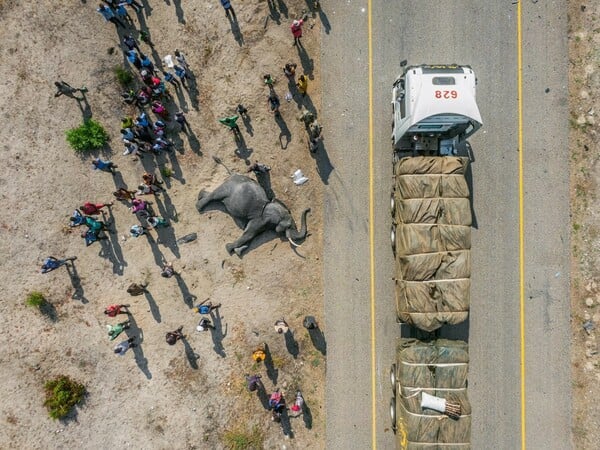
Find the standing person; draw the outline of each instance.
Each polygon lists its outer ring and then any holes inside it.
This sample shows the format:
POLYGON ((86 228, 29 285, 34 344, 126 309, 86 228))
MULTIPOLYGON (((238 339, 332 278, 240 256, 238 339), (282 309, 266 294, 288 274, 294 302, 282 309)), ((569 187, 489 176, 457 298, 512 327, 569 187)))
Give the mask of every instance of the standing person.
POLYGON ((102 213, 101 209, 105 207, 109 207, 113 205, 113 202, 103 203, 96 203, 86 202, 81 206, 79 208, 80 211, 87 215, 96 215, 102 213))
POLYGON ((140 11, 143 7, 144 6, 134 0, 124 0, 119 3, 119 4, 124 6, 126 5, 131 7, 135 9, 138 14, 140 11))
POLYGON ((158 101, 154 101, 151 106, 151 110, 156 114, 165 120, 169 120, 169 113, 168 111, 162 103, 158 101))
POLYGON ((303 411, 304 399, 300 390, 297 390, 296 394, 296 398, 294 403, 291 408, 290 408, 294 417, 298 417, 302 412, 303 411))
POLYGON ((180 86, 179 82, 172 73, 167 71, 163 71, 163 75, 165 80, 175 86, 176 89, 179 89, 180 86))
POLYGON ((256 160, 253 164, 248 167, 247 172, 248 173, 253 171, 256 175, 261 174, 265 174, 271 170, 272 169, 268 166, 257 161, 256 160))
POLYGON ((268 97, 268 105, 269 109, 275 116, 279 116, 280 101, 278 96, 276 95, 274 91, 271 91, 268 97))
POLYGON ((201 332, 203 331, 214 330, 215 328, 213 324, 212 326, 210 319, 206 318, 202 318, 199 323, 197 327, 196 326, 197 331, 201 332))
POLYGON ((136 50, 140 53, 141 53, 141 51, 138 44, 136 40, 131 34, 128 34, 124 36, 123 41, 124 45, 128 48, 129 51, 136 50))
POLYGON ((142 68, 142 63, 135 50, 128 50, 126 54, 127 58, 127 60, 139 70, 143 69, 142 68))
POLYGON ((148 56, 142 53, 140 53, 140 58, 142 67, 146 68, 151 72, 149 73, 154 73, 155 71, 153 62, 152 62, 148 56))
POLYGON ((236 17, 235 12, 231 4, 230 0, 221 0, 221 4, 223 7, 225 11, 227 17, 231 20, 237 21, 236 17))
POLYGON ((118 200, 121 201, 127 201, 131 200, 135 198, 135 191, 131 191, 121 186, 118 190, 113 192, 114 197, 118 200))
POLYGON ((144 200, 136 198, 135 197, 132 201, 132 206, 130 209, 133 214, 137 214, 137 213, 145 211, 147 212, 147 204, 144 200))
POLYGON ((95 158, 92 162, 92 168, 95 170, 100 170, 114 174, 116 172, 113 170, 119 167, 112 162, 113 161, 107 160, 102 160, 99 158, 95 158))
POLYGON ((243 106, 242 104, 238 104, 236 110, 236 111, 240 117, 241 116, 243 119, 248 118, 248 109, 243 106))
POLYGON ((189 70, 189 66, 186 59, 184 53, 177 49, 176 48, 174 53, 176 60, 180 66, 182 66, 185 70, 189 70))
POLYGON ((127 294, 128 293, 132 296, 136 296, 141 295, 147 292, 146 288, 148 284, 146 283, 142 283, 140 284, 136 283, 132 283, 128 286, 127 290, 127 294))
POLYGON ((241 134, 239 127, 236 123, 239 117, 238 115, 234 115, 234 116, 227 117, 219 119, 219 122, 227 127, 233 132, 236 137, 241 134))
POLYGON ((303 320, 303 325, 306 329, 310 330, 318 328, 318 324, 314 316, 305 316, 303 320))
POLYGON ((129 314, 129 311, 125 310, 127 308, 131 305, 128 304, 112 304, 114 305, 110 305, 104 310, 104 314, 108 316, 109 317, 115 317, 119 314, 129 314))
POLYGON ((281 414, 285 409, 285 400, 281 392, 277 388, 271 395, 269 401, 269 407, 273 410, 272 417, 272 421, 279 422, 281 418, 281 414))
POLYGON ((194 311, 200 314, 205 315, 209 314, 214 310, 218 309, 221 305, 220 303, 215 305, 214 305, 210 302, 208 298, 201 303, 195 306, 194 311))
POLYGON ((245 378, 247 383, 247 387, 250 392, 256 391, 262 383, 261 378, 261 376, 257 374, 252 376, 246 373, 245 378))
POLYGON ((252 355, 252 359, 257 363, 265 361, 266 357, 266 353, 265 350, 266 344, 264 343, 260 345, 253 351, 252 355))
POLYGON ((187 120, 184 114, 185 113, 181 111, 177 111, 174 116, 175 120, 180 126, 182 131, 186 133, 191 132, 191 129, 187 120))
POLYGON ((182 85, 183 86, 187 88, 186 82, 185 81, 188 77, 186 69, 182 66, 178 65, 174 65, 173 68, 177 77, 179 77, 180 81, 182 85))
POLYGON ((126 28, 126 25, 118 19, 115 15, 115 14, 111 8, 105 5, 99 4, 99 8, 98 6, 97 11, 98 12, 104 17, 107 22, 109 21, 118 26, 121 26, 122 28, 126 28))
POLYGON ((299 92, 303 97, 306 96, 308 84, 308 79, 305 74, 303 74, 298 78, 298 82, 296 84, 297 87, 299 92))
POLYGON ((294 41, 293 46, 298 46, 303 47, 301 42, 302 34, 302 27, 304 22, 301 18, 300 20, 294 20, 291 25, 290 28, 294 38, 294 41))
POLYGON ((293 63, 286 63, 283 69, 285 76, 293 82, 295 78, 295 75, 297 64, 293 63))
POLYGON ((77 259, 77 257, 71 257, 63 259, 58 259, 52 256, 48 256, 44 261, 41 267, 41 272, 42 274, 50 272, 62 266, 67 264, 68 261, 73 261, 77 259))
POLYGON ((283 334, 287 333, 289 329, 288 325, 285 320, 282 318, 278 320, 277 320, 274 325, 275 329, 278 334, 283 334))
POLYGON ((133 348, 137 346, 138 345, 134 343, 135 337, 131 337, 125 341, 120 342, 114 349, 114 353, 119 355, 120 356, 124 356, 124 355, 127 351, 129 348, 133 348))
POLYGON ((268 86, 269 90, 272 92, 274 88, 274 80, 270 74, 266 74, 263 76, 264 84, 268 86))
POLYGON ((180 326, 178 329, 173 331, 167 332, 165 337, 166 341, 169 345, 175 345, 175 343, 179 340, 184 338, 184 336, 182 333, 183 326, 180 326))
POLYGON ((116 16, 123 20, 124 21, 130 24, 133 24, 133 22, 127 11, 127 10, 124 5, 125 4, 120 3, 116 6, 115 10, 116 16))
POLYGON ((315 153, 317 151, 319 144, 323 139, 322 132, 322 127, 316 122, 318 121, 313 121, 310 125, 308 130, 309 136, 309 149, 311 153, 315 153))
POLYGON ((107 325, 108 333, 109 338, 111 341, 117 338, 125 329, 129 329, 130 325, 129 319, 125 321, 118 323, 115 325, 107 325))
POLYGON ((55 84, 57 91, 53 97, 58 97, 64 95, 72 98, 76 98, 78 100, 84 100, 84 98, 79 98, 74 95, 78 91, 84 95, 89 90, 84 86, 81 88, 73 88, 67 83, 63 81, 57 81, 53 84, 55 84))
POLYGON ((173 266, 171 262, 165 262, 161 270, 161 276, 166 278, 170 278, 175 275, 178 275, 178 273, 174 271, 173 266))

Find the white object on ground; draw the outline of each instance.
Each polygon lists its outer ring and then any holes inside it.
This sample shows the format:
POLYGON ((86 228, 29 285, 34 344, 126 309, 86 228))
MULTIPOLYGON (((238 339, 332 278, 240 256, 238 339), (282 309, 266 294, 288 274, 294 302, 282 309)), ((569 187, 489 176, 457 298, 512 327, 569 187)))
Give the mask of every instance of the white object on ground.
POLYGON ((301 185, 307 182, 308 178, 304 176, 303 172, 299 169, 294 172, 294 173, 292 177, 293 178, 293 182, 297 185, 301 185))
POLYGON ((172 55, 168 54, 170 55, 166 55, 163 59, 163 62, 167 67, 172 68, 173 68, 175 64, 174 64, 172 55))

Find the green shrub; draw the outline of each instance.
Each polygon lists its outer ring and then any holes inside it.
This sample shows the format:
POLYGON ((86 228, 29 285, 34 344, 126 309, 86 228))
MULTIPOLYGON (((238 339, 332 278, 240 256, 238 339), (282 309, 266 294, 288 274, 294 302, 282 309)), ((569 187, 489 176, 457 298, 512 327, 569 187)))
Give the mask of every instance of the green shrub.
POLYGON ((168 178, 172 176, 173 174, 173 172, 171 168, 167 167, 163 167, 160 171, 162 176, 165 178, 168 178))
POLYGON ((132 73, 128 70, 120 66, 116 66, 115 68, 114 66, 114 72, 118 82, 124 87, 126 87, 133 81, 133 77, 132 73))
POLYGON ((239 428, 226 431, 223 436, 224 443, 227 448, 233 450, 259 450, 263 448, 264 434, 258 425, 254 425, 250 431, 239 428))
POLYGON ((108 142, 108 135, 102 126, 98 122, 88 119, 80 126, 67 131, 66 133, 67 141, 76 152, 81 153, 89 150, 100 149, 108 142))
POLYGON ((74 406, 82 401, 86 391, 84 386, 71 379, 67 376, 60 376, 45 383, 46 399, 44 403, 49 412, 49 416, 54 419, 60 419, 66 416, 74 406))
POLYGON ((25 304, 28 306, 38 308, 38 309, 42 307, 46 302, 46 300, 42 292, 36 291, 31 291, 33 292, 29 293, 26 299, 25 304))

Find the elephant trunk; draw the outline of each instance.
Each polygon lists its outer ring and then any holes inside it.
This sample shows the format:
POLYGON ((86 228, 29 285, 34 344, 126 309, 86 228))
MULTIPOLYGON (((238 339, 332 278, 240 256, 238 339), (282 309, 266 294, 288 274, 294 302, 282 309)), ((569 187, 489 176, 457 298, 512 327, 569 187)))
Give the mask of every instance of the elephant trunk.
POLYGON ((286 230, 286 236, 290 241, 293 245, 298 246, 298 244, 294 241, 301 241, 305 239, 307 234, 306 217, 309 212, 310 212, 310 208, 303 211, 301 218, 301 226, 299 231, 294 227, 286 230))

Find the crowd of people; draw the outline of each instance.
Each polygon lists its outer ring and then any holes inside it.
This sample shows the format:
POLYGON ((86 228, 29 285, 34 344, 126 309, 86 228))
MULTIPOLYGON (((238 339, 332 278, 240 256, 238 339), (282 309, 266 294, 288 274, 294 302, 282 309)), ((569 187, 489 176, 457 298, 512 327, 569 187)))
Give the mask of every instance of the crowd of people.
MULTIPOLYGON (((96 10, 106 21, 127 32, 122 35, 123 52, 126 59, 137 71, 134 84, 138 84, 120 95, 124 103, 137 107, 138 113, 133 117, 123 117, 121 121, 120 138, 124 147, 123 154, 139 161, 147 155, 173 151, 173 143, 167 138, 169 126, 174 125, 178 132, 191 133, 191 127, 183 111, 177 109, 169 89, 188 89, 193 74, 183 52, 177 49, 161 61, 154 60, 141 50, 142 44, 134 37, 135 23, 127 9, 143 14, 143 6, 134 0, 103 0, 96 10)), ((138 220, 128 228, 131 237, 149 236, 150 231, 171 226, 167 219, 156 214, 146 196, 155 196, 165 192, 164 183, 151 171, 145 171, 135 191, 119 185, 113 193, 114 199, 127 207, 138 220)), ((69 220, 70 228, 80 227, 84 229, 80 234, 86 247, 108 238, 107 233, 116 233, 115 223, 106 219, 106 212, 112 216, 113 201, 105 202, 86 201, 74 210, 69 220)), ((113 348, 115 355, 124 356, 129 350, 141 345, 138 336, 126 333, 132 328, 130 304, 112 304, 104 308, 105 317, 116 319, 117 323, 106 325, 109 341, 115 341, 123 332, 128 335, 113 348), (118 320, 119 315, 126 315, 128 320, 118 320)), ((208 298, 192 309, 201 316, 196 328, 198 332, 217 332, 211 318, 222 307, 221 303, 214 304, 208 298)), ((322 139, 321 128, 316 122, 315 113, 304 109, 301 118, 307 130, 310 151, 314 152, 322 139)), ((295 93, 303 97, 307 95, 308 78, 304 73, 296 79, 297 64, 289 62, 281 69, 290 86, 297 88, 295 93)), ((269 397, 268 405, 274 421, 280 421, 287 410, 284 394, 278 387, 269 397)), ((268 89, 267 101, 268 109, 277 117, 280 113, 281 102, 275 91, 276 78, 267 73, 263 78, 264 84, 268 89)), ((236 107, 236 114, 218 119, 240 139, 241 133, 236 121, 248 114, 248 109, 241 104, 236 107)), ((60 259, 50 256, 44 260, 40 273, 48 273, 61 267, 75 264, 76 256, 60 259)), ((76 89, 63 81, 57 81, 55 97, 66 96, 76 98, 77 93, 86 94, 87 88, 76 89)), ((118 167, 113 161, 95 157, 91 168, 116 175, 118 167)), ((306 17, 292 21, 290 28, 295 46, 303 47, 301 39, 306 17)), ((270 353, 266 344, 262 344, 250 354, 257 367, 265 361, 270 353)), ((165 335, 166 344, 173 345, 186 338, 183 325, 165 335)), ((260 375, 246 375, 248 391, 264 391, 260 375)), ((163 261, 160 273, 161 277, 168 278, 180 276, 171 262, 163 261)), ((148 293, 147 283, 131 283, 126 292, 134 296, 148 293)), ((293 416, 301 414, 304 409, 304 398, 298 389, 291 411, 293 416)), ((219 0, 229 20, 238 21, 231 0, 219 0)), ((256 162, 247 169, 258 176, 266 174, 272 167, 256 162)), ((290 337, 290 328, 283 318, 275 323, 275 332, 290 337)), ((148 30, 139 30, 140 40, 154 50, 148 30)), ((316 321, 312 318, 303 325, 309 330, 317 327, 316 321)))

